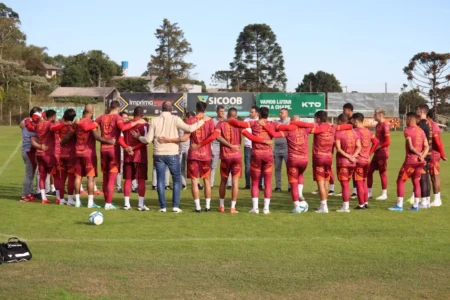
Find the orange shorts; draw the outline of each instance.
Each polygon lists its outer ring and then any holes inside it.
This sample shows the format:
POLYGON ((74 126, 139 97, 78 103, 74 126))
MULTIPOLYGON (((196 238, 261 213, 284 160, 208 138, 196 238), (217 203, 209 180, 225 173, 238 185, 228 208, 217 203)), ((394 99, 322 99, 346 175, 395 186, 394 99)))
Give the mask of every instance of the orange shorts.
POLYGON ((273 170, 273 155, 269 155, 262 156, 252 155, 251 157, 250 176, 252 180, 259 180, 261 173, 268 173, 272 174, 273 170))
POLYGON ((97 161, 96 157, 92 157, 88 156, 86 157, 77 157, 76 163, 75 166, 75 173, 77 176, 84 177, 95 177, 97 176, 96 171, 97 161))
POLYGON ((343 167, 339 167, 338 165, 337 170, 338 181, 350 181, 352 178, 355 171, 355 167, 353 166, 343 167))
POLYGON ((56 173, 56 157, 52 156, 36 156, 38 167, 39 172, 43 174, 44 173, 52 175, 55 175, 56 173))
POLYGON ((387 171, 387 165, 388 157, 374 156, 373 157, 370 164, 370 168, 372 171, 376 171, 377 170, 381 173, 383 173, 387 171))
POLYGON ((365 181, 367 178, 367 176, 369 168, 369 164, 367 162, 366 164, 362 163, 357 163, 354 174, 354 180, 357 181, 365 181))
POLYGON ((303 174, 307 167, 309 161, 288 159, 287 164, 287 171, 288 179, 289 183, 294 183, 298 182, 299 176, 303 174))
POLYGON ((230 172, 233 178, 242 176, 242 158, 229 158, 227 159, 221 159, 220 169, 221 177, 224 178, 228 178, 230 172))
POLYGON ((430 164, 429 165, 429 171, 431 176, 440 175, 440 160, 431 160, 430 164))
POLYGON ((315 160, 313 160, 313 173, 314 181, 329 181, 332 171, 332 158, 318 158, 315 160))
POLYGON ((187 177, 191 179, 202 178, 208 178, 210 177, 211 169, 211 162, 210 160, 206 161, 192 160, 188 160, 187 163, 187 177))
POLYGON ((397 180, 401 180, 406 181, 411 178, 420 178, 423 173, 424 162, 420 162, 411 164, 405 162, 401 168, 399 172, 397 180))

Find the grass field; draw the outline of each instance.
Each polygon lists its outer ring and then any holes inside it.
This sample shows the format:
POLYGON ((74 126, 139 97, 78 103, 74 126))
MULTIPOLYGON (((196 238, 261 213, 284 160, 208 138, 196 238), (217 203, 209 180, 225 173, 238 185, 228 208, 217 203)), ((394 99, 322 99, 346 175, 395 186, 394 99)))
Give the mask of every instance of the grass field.
MULTIPOLYGON (((318 206, 318 198, 309 193, 317 188, 311 179, 311 169, 306 172, 305 193, 311 212, 299 215, 288 214, 292 206, 288 192, 274 193, 270 215, 249 215, 251 200, 249 192, 241 189, 237 208, 241 213, 237 215, 213 213, 191 214, 194 205, 189 191, 183 191, 181 202, 182 214, 157 213, 157 196, 155 191, 147 191, 147 202, 152 210, 146 213, 134 211, 104 211, 105 223, 101 226, 87 226, 87 217, 92 210, 85 208, 78 209, 53 205, 45 206, 38 203, 19 203, 23 172, 23 164, 20 151, 15 152, 20 141, 19 128, 0 127, 0 241, 12 235, 27 240, 34 256, 31 262, 0 266, 0 299, 84 299, 95 298, 162 299, 166 298, 239 299, 450 299, 450 166, 442 162, 442 190, 444 207, 414 212, 388 212, 387 208, 395 203, 395 179, 404 156, 402 133, 394 133, 389 168, 389 200, 382 202, 371 201, 371 210, 340 214, 333 212, 327 215, 318 215, 311 211, 318 206)), ((332 211, 341 207, 341 198, 329 197, 329 206, 332 211)), ((446 152, 450 153, 450 134, 443 134, 446 152)), ((213 188, 213 210, 218 208, 217 188, 213 188)), ((113 200, 118 205, 124 205, 119 194, 113 200)), ((380 192, 379 180, 376 176, 374 191, 380 192)), ((411 185, 407 184, 407 195, 411 194, 411 185)), ((282 186, 287 190, 286 175, 282 186)), ((131 205, 137 206, 136 196, 131 205)), ((351 207, 356 206, 356 200, 352 200, 351 207)), ((97 203, 103 203, 102 198, 97 198, 97 203)))

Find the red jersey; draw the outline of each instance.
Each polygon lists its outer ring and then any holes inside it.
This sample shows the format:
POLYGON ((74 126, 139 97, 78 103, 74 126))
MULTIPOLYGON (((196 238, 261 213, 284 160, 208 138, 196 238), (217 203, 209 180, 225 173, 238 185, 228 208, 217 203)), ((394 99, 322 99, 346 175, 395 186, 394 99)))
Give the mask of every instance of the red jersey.
POLYGON ((42 151, 44 150, 37 149, 37 156, 55 156, 55 137, 54 132, 50 130, 54 125, 56 123, 47 121, 43 121, 43 122, 38 123, 36 127, 36 134, 40 144, 44 144, 48 147, 47 151, 42 151))
MULTIPOLYGON (((231 126, 228 122, 220 121, 216 126, 215 131, 219 132, 221 137, 222 137, 228 142, 232 145, 241 146, 241 129, 231 126)), ((240 149, 234 150, 221 144, 220 145, 220 159, 242 158, 242 154, 240 149)))
POLYGON ((370 130, 364 127, 362 128, 356 128, 355 131, 357 134, 360 140, 361 144, 361 149, 360 153, 358 157, 358 162, 361 163, 369 163, 370 154, 372 141, 373 134, 370 130))
POLYGON ((69 125, 64 124, 65 123, 61 121, 57 123, 65 126, 61 129, 55 132, 55 153, 58 153, 57 157, 67 158, 74 154, 75 153, 74 151, 76 140, 75 138, 70 139, 65 145, 61 146, 60 147, 60 142, 66 137, 69 132, 73 132, 73 124, 69 125))
POLYGON ((312 128, 297 128, 296 130, 290 131, 285 132, 285 137, 287 141, 288 151, 288 159, 297 160, 308 160, 308 135, 312 132, 312 128))
POLYGON ((322 123, 317 125, 318 128, 322 128, 323 126, 327 126, 327 130, 322 133, 314 135, 313 148, 313 160, 319 157, 324 158, 332 158, 332 153, 334 145, 336 128, 328 123, 322 123))
MULTIPOLYGON (((347 154, 352 155, 355 153, 357 141, 359 138, 355 130, 347 130, 343 131, 337 131, 335 136, 335 140, 340 142, 342 150, 347 154)), ((336 158, 336 162, 338 167, 347 167, 356 166, 356 163, 349 161, 349 159, 343 156, 337 151, 336 158)))
MULTIPOLYGON (((98 124, 101 131, 101 137, 106 139, 111 140, 115 139, 117 141, 121 135, 121 131, 117 125, 118 121, 122 121, 122 117, 118 114, 104 114, 96 119, 95 122, 98 124)), ((101 143, 101 151, 106 151, 111 149, 115 147, 120 150, 120 145, 113 145, 101 143)))
MULTIPOLYGON (((139 146, 139 149, 134 149, 134 155, 130 156, 125 150, 124 152, 124 162, 132 162, 137 163, 148 164, 148 158, 147 145, 143 144, 137 139, 131 136, 131 130, 123 131, 124 141, 128 146, 133 147, 139 146)), ((149 124, 147 123, 145 124, 140 124, 133 127, 133 131, 138 131, 141 136, 146 136, 149 130, 149 124)))
MULTIPOLYGON (((424 131, 419 127, 415 125, 414 126, 410 126, 405 129, 404 133, 405 139, 411 139, 412 143, 412 145, 418 152, 422 152, 424 148, 424 143, 427 138, 424 131)), ((406 151, 406 157, 405 162, 410 164, 414 164, 418 162, 419 162, 419 155, 416 154, 410 151, 408 145, 405 145, 406 151)))
MULTIPOLYGON (((438 124, 436 122, 432 121, 428 123, 430 123, 430 127, 432 131, 433 138, 436 139, 441 140, 440 133, 440 128, 438 124)), ((433 142, 432 145, 432 157, 433 159, 438 161, 441 159, 441 155, 439 150, 438 147, 437 143, 433 142)))
MULTIPOLYGON (((88 131, 83 130, 80 125, 75 123, 73 127, 76 136, 76 140, 75 147, 77 157, 91 157, 92 155, 96 155, 96 141, 92 133, 92 130, 88 131)), ((89 124, 94 122, 90 118, 81 118, 79 122, 89 124)))
MULTIPOLYGON (((215 127, 213 119, 207 121, 204 125, 195 131, 190 134, 190 144, 199 144, 211 135, 214 131, 215 127)), ((189 149, 188 154, 188 160, 209 161, 212 159, 212 154, 211 145, 205 145, 196 150, 189 149)), ((188 124, 194 124, 198 122, 198 117, 191 117, 185 121, 188 124)))
MULTIPOLYGON (((385 143, 387 139, 390 135, 390 124, 387 122, 378 122, 376 126, 375 135, 379 142, 379 146, 385 143)), ((388 157, 389 155, 389 147, 384 147, 375 151, 375 156, 388 157)))
MULTIPOLYGON (((264 143, 253 143, 252 146, 252 155, 255 155, 259 157, 272 156, 273 156, 273 150, 271 145, 268 145, 264 143)), ((272 139, 268 133, 264 128, 264 127, 260 125, 258 121, 252 121, 248 122, 250 126, 249 128, 252 130, 252 134, 265 140, 270 140, 272 139)), ((266 125, 271 126, 275 132, 278 123, 269 121, 265 121, 266 125)))

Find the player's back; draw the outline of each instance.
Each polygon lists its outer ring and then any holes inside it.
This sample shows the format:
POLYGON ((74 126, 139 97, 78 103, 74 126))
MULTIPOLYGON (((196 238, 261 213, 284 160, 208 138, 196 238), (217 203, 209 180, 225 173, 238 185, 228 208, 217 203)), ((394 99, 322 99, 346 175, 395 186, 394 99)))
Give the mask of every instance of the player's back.
MULTIPOLYGON (((212 134, 215 128, 214 122, 211 118, 209 121, 205 122, 205 124, 190 134, 190 144, 199 144, 201 143, 212 134)), ((205 145, 196 150, 189 149, 188 154, 188 159, 193 160, 207 161, 210 160, 212 156, 211 145, 205 145)), ((191 117, 186 120, 186 123, 190 125, 194 124, 198 122, 198 117, 191 117)))
MULTIPOLYGON (((352 155, 355 153, 356 147, 356 143, 359 138, 355 130, 346 130, 342 131, 337 131, 335 137, 336 142, 340 140, 340 145, 342 150, 346 153, 352 155)), ((337 151, 336 157, 338 166, 341 166, 349 164, 354 165, 347 158, 343 156, 338 152, 337 151)))
MULTIPOLYGON (((384 144, 386 141, 388 136, 390 136, 390 124, 387 122, 378 122, 376 126, 375 133, 376 138, 377 138, 380 144, 384 144)), ((375 154, 379 156, 389 156, 389 147, 384 147, 377 150, 376 150, 375 154)))
MULTIPOLYGON (((426 139, 426 136, 424 131, 418 126, 410 126, 406 128, 404 132, 405 138, 410 138, 412 147, 414 147, 418 152, 422 152, 424 148, 424 143, 426 139)), ((410 150, 408 146, 406 145, 405 144, 406 156, 406 161, 410 163, 417 163, 418 161, 419 156, 410 150)))
MULTIPOLYGON (((125 151, 124 156, 124 162, 131 162, 148 163, 147 146, 134 150, 134 155, 132 156, 128 155, 125 151)), ((137 139, 131 136, 131 130, 123 132, 125 142, 129 146, 134 147, 142 143, 137 139)), ((149 130, 149 123, 139 124, 133 127, 132 131, 138 131, 141 136, 146 136, 149 130)))
MULTIPOLYGON (((117 124, 119 120, 123 120, 119 114, 105 114, 96 119, 96 123, 98 123, 101 131, 101 137, 102 137, 109 140, 118 140, 121 134, 121 130, 119 129, 118 124, 117 124)), ((101 150, 112 148, 114 147, 114 145, 106 144, 102 143, 101 146, 101 150)), ((117 148, 119 146, 117 145, 116 145, 117 148)))
MULTIPOLYGON (((252 146, 252 155, 263 156, 272 156, 273 154, 273 150, 271 146, 264 143, 253 143, 252 146)), ((260 125, 258 121, 254 121, 250 122, 251 126, 250 127, 252 131, 252 134, 265 140, 270 140, 271 138, 266 130, 260 125)), ((270 121, 266 121, 266 124, 273 127, 274 131, 276 128, 276 123, 270 121)))
POLYGON ((371 131, 367 128, 363 127, 364 128, 356 128, 355 130, 360 140, 361 144, 361 150, 360 152, 358 161, 361 162, 367 162, 369 161, 371 146, 372 137, 373 135, 371 131))
POLYGON ((336 133, 335 127, 328 123, 322 123, 317 125, 317 128, 321 128, 325 126, 326 128, 325 132, 320 133, 314 135, 313 146, 313 157, 314 159, 318 157, 332 158, 333 147, 335 140, 335 131, 336 133))
POLYGON ((311 128, 298 128, 295 130, 285 132, 285 136, 287 141, 288 151, 288 158, 295 159, 308 159, 308 136, 312 130, 311 128))
POLYGON ((45 151, 38 149, 37 151, 37 155, 40 156, 45 156, 54 155, 55 151, 55 136, 53 132, 52 133, 51 128, 54 123, 52 122, 47 121, 43 121, 43 122, 38 123, 36 127, 36 134, 40 144, 44 144, 48 147, 47 151, 45 151))
MULTIPOLYGON (((221 137, 228 141, 231 145, 235 145, 240 146, 242 141, 241 132, 243 130, 232 126, 227 122, 222 121, 217 124, 216 128, 221 131, 221 137)), ((221 144, 220 147, 220 159, 234 158, 238 158, 242 157, 241 149, 234 150, 221 144)))
MULTIPOLYGON (((96 153, 96 148, 95 139, 91 131, 85 131, 79 124, 75 123, 74 126, 74 130, 76 138, 75 144, 76 156, 83 157, 89 156, 96 153)), ((93 122, 90 118, 81 118, 78 123, 85 123, 89 124, 93 122)))

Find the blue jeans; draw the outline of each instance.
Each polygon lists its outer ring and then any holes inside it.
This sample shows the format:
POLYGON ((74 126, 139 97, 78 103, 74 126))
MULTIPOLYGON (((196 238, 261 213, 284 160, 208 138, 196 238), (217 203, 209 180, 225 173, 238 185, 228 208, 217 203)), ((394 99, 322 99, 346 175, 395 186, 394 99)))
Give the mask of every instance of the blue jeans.
POLYGON ((154 166, 156 170, 157 176, 157 191, 159 199, 160 204, 160 208, 166 208, 165 189, 165 176, 166 166, 168 167, 170 172, 172 176, 173 187, 172 204, 174 208, 179 207, 181 187, 181 171, 179 155, 154 155, 154 166))
MULTIPOLYGON (((245 176, 246 186, 251 186, 251 182, 250 171, 251 161, 252 149, 247 147, 244 147, 244 156, 245 172, 245 176)), ((261 172, 261 175, 259 185, 262 186, 263 184, 263 175, 261 172)))

